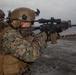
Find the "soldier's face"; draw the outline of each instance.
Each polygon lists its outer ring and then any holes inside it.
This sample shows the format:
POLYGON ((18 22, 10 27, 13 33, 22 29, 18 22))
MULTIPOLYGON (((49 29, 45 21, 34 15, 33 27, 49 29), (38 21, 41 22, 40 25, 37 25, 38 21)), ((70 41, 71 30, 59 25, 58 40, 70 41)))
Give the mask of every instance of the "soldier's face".
POLYGON ((29 22, 21 22, 21 27, 31 27, 31 23, 29 22))

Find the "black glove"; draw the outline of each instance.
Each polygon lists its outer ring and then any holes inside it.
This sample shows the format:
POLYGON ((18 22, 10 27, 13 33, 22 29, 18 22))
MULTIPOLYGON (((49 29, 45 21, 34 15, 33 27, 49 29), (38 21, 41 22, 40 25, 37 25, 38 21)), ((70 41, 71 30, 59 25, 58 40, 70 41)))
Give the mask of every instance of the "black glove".
POLYGON ((49 29, 50 30, 48 26, 44 25, 41 25, 40 30, 41 32, 45 32, 48 36, 49 29))

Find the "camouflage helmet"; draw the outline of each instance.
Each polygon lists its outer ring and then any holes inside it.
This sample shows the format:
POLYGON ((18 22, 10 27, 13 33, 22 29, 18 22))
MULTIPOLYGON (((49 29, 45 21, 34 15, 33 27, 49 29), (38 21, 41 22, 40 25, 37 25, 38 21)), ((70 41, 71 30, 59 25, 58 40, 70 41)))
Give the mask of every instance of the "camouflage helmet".
POLYGON ((0 18, 4 18, 5 15, 3 11, 0 9, 0 18))
POLYGON ((11 22, 13 27, 15 28, 19 28, 21 25, 21 21, 31 22, 31 24, 32 26, 34 22, 35 16, 39 16, 40 12, 38 8, 37 11, 35 11, 25 7, 20 7, 22 8, 17 8, 11 12, 12 11, 9 11, 8 18, 10 22, 11 22), (19 22, 19 20, 20 20, 20 21, 19 22))
POLYGON ((18 19, 22 21, 33 21, 35 18, 35 12, 32 10, 28 8, 22 7, 23 8, 18 8, 11 12, 11 14, 9 18, 10 18, 10 20, 18 19))

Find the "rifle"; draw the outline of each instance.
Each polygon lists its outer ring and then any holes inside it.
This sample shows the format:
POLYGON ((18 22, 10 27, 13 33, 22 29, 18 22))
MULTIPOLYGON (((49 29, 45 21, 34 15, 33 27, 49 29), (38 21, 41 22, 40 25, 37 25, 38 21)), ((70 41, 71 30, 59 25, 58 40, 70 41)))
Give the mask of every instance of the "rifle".
POLYGON ((71 21, 70 20, 66 21, 61 21, 61 19, 54 19, 53 17, 50 19, 42 19, 44 18, 37 20, 33 21, 36 22, 41 23, 43 24, 38 27, 35 27, 35 29, 41 29, 42 32, 43 28, 45 29, 43 30, 49 29, 47 30, 51 30, 51 33, 57 32, 58 33, 62 32, 64 30, 69 29, 67 28, 71 27, 71 21))
MULTIPOLYGON (((57 40, 58 37, 59 37, 59 33, 69 28, 69 27, 71 27, 71 21, 69 20, 68 21, 61 21, 61 19, 55 19, 52 17, 51 19, 43 19, 42 17, 41 19, 37 20, 34 21, 34 22, 38 22, 39 24, 42 24, 40 26, 37 27, 27 28, 24 29, 25 32, 28 32, 29 34, 31 34, 31 32, 36 30, 40 30, 42 33, 43 31, 46 32, 47 35, 48 35, 48 39, 50 39, 50 40, 53 45, 55 43, 57 42, 56 40, 57 40), (51 38, 51 39, 50 38, 51 38)), ((47 40, 48 42, 49 40, 47 40)), ((23 29, 21 30, 22 31, 23 29)), ((28 36, 25 34, 25 35, 28 36)), ((24 35, 24 34, 23 34, 24 35)))
MULTIPOLYGON (((70 26, 71 28, 71 21, 70 20, 66 21, 61 21, 61 19, 54 19, 53 17, 50 19, 41 19, 34 21, 37 22, 42 23, 44 24, 40 25, 40 31, 42 32, 43 31, 47 33, 48 37, 48 40, 50 38, 52 44, 53 44, 57 43, 57 39, 60 37, 59 33, 69 28, 70 26)), ((37 29, 36 27, 35 29, 37 29)))

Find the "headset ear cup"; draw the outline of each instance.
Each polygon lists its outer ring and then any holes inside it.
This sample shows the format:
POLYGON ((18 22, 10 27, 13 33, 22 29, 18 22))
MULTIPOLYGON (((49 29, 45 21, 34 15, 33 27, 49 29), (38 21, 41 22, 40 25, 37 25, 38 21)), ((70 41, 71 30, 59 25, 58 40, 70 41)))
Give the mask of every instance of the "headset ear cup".
POLYGON ((19 28, 21 26, 21 22, 18 20, 14 20, 12 23, 13 27, 15 28, 19 28))

